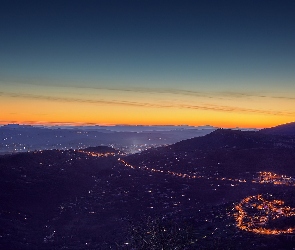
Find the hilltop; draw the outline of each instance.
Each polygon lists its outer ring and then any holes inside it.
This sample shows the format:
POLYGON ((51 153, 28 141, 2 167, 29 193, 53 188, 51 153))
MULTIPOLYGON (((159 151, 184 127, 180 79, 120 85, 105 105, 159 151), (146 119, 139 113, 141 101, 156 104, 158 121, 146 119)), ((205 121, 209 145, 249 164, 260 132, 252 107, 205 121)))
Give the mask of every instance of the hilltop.
POLYGON ((260 133, 267 134, 278 135, 282 135, 295 136, 295 122, 293 122, 291 123, 283 124, 275 127, 263 129, 259 131, 260 133))

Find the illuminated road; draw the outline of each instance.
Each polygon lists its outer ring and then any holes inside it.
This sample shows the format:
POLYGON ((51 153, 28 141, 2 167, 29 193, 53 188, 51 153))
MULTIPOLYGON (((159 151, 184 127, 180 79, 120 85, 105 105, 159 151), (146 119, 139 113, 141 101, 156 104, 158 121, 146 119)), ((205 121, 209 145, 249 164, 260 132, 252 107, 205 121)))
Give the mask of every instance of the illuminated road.
POLYGON ((110 152, 104 153, 90 152, 88 151, 78 150, 79 153, 83 153, 89 155, 87 156, 98 157, 104 157, 115 156, 115 153, 108 153, 110 152))
POLYGON ((246 182, 246 180, 242 179, 225 178, 225 177, 220 178, 210 177, 212 176, 196 175, 191 175, 189 174, 172 171, 166 170, 168 171, 156 169, 147 167, 146 166, 142 167, 139 166, 137 167, 128 163, 125 161, 119 158, 118 161, 125 165, 124 166, 128 167, 132 169, 139 169, 152 172, 165 174, 167 175, 171 175, 177 177, 191 179, 196 179, 203 178, 208 180, 227 181, 235 182, 239 183, 246 182))

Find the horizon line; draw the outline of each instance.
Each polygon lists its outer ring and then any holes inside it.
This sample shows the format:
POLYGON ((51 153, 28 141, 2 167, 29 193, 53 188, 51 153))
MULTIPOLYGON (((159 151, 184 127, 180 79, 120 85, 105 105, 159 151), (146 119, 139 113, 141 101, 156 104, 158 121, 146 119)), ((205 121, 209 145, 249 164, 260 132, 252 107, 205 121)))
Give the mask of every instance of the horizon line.
POLYGON ((270 128, 291 123, 293 122, 289 122, 285 123, 274 125, 276 126, 262 127, 250 127, 228 126, 213 126, 209 124, 201 125, 178 124, 120 124, 94 123, 72 122, 53 122, 39 121, 41 122, 29 121, 22 122, 14 121, 0 121, 0 126, 10 125, 31 126, 57 127, 85 127, 89 126, 96 127, 94 126, 103 127, 112 127, 121 126, 132 127, 130 126, 139 127, 163 127, 167 126, 174 127, 190 127, 194 128, 203 127, 210 127, 218 129, 218 128, 239 129, 259 129, 270 128))

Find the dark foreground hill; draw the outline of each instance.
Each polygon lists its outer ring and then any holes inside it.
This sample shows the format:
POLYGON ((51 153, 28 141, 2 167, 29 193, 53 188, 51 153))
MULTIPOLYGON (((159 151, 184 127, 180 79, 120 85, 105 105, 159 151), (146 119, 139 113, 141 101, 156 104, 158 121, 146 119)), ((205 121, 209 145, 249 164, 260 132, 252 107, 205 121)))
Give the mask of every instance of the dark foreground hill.
MULTIPOLYGON (((113 157, 92 157, 84 153, 71 150, 66 151, 54 150, 49 151, 40 151, 1 156, 0 163, 0 249, 60 249, 62 245, 58 248, 51 244, 57 236, 57 231, 67 230, 63 241, 67 242, 70 238, 75 236, 78 232, 72 232, 74 226, 70 223, 78 223, 80 217, 75 215, 81 207, 77 207, 80 202, 81 198, 91 195, 92 190, 95 185, 104 178, 110 176, 113 172, 112 167, 118 161, 113 157), (75 207, 74 211, 69 211, 68 207, 75 207), (60 227, 53 225, 60 222, 60 227)), ((103 154, 107 148, 103 148, 103 154)), ((80 231, 76 226, 75 230, 80 231)), ((114 152, 111 148, 109 152, 114 152)))
MULTIPOLYGON (((237 213, 236 206, 245 197, 260 195, 284 201, 287 207, 295 207, 294 197, 295 193, 295 156, 294 141, 292 137, 268 135, 254 132, 245 132, 229 130, 218 130, 201 138, 195 138, 164 147, 151 149, 138 154, 125 156, 111 148, 97 147, 77 151, 71 150, 64 151, 54 150, 0 156, 0 249, 25 249, 29 250, 50 249, 247 249, 293 249, 294 243, 283 235, 262 235, 240 230, 236 224, 235 217, 237 213), (282 176, 275 181, 261 182, 262 178, 259 171, 271 171, 282 176)), ((275 223, 269 224, 268 227, 295 227, 294 220, 285 217, 275 223)), ((260 212, 252 215, 258 216, 260 212)))

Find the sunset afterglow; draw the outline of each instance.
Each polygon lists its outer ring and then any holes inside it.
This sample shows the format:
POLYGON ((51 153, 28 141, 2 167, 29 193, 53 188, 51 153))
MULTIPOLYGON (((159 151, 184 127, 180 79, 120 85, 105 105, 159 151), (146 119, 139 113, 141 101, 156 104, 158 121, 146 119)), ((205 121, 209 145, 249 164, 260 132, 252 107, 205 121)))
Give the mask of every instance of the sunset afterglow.
POLYGON ((183 3, 175 1, 166 5, 164 1, 119 1, 113 4, 106 1, 63 1, 63 3, 47 1, 20 1, 16 6, 8 1, 1 6, 0 83, 0 101, 1 111, 0 124, 14 123, 27 124, 66 124, 79 125, 83 124, 178 125, 210 125, 220 127, 269 127, 294 121, 295 113, 295 83, 294 14, 291 7, 275 1, 266 5, 262 2, 250 1, 243 5, 237 1, 213 1, 211 5, 203 1, 187 1, 183 3))

